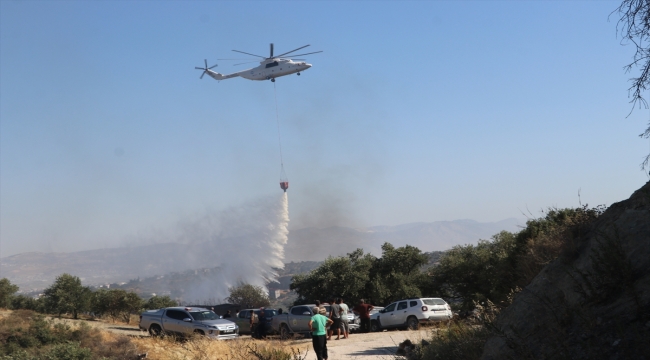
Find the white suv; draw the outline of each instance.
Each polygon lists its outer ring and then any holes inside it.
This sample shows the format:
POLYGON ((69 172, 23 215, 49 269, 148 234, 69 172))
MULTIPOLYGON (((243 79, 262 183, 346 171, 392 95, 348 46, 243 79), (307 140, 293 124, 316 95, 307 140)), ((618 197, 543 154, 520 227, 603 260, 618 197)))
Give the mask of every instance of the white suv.
POLYGON ((389 328, 401 328, 415 330, 419 328, 419 324, 435 321, 443 321, 450 320, 453 316, 450 306, 441 298, 414 298, 402 300, 392 303, 377 313, 371 315, 371 331, 378 331, 389 328))

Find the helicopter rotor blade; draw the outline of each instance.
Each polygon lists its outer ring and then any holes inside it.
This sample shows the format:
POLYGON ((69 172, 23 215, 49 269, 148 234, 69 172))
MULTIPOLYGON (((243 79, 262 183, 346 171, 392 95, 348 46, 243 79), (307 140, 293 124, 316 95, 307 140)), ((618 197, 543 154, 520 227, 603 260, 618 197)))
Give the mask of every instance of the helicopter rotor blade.
POLYGON ((272 43, 270 43, 270 58, 274 58, 273 57, 274 44, 272 43))
POLYGON ((310 46, 309 44, 298 48, 282 54, 275 56, 276 57, 281 57, 288 54, 296 51, 307 47, 310 46))
POLYGON ((205 68, 209 67, 207 65, 207 59, 204 59, 205 64, 205 68))
POLYGON ((202 79, 206 72, 205 70, 201 75, 200 78, 201 79, 202 79))
POLYGON ((234 64, 232 65, 235 66, 244 64, 253 63, 257 63, 257 61, 249 61, 247 62, 246 62, 234 64))
POLYGON ((324 52, 322 51, 317 51, 315 52, 308 53, 302 54, 297 54, 292 56, 303 56, 312 54, 324 52))
POLYGON ((248 53, 241 51, 235 50, 231 50, 234 52, 242 53, 245 54, 266 59, 266 57, 265 57, 258 55, 248 53))
POLYGON ((206 69, 211 69, 218 66, 218 64, 216 64, 212 66, 206 69))

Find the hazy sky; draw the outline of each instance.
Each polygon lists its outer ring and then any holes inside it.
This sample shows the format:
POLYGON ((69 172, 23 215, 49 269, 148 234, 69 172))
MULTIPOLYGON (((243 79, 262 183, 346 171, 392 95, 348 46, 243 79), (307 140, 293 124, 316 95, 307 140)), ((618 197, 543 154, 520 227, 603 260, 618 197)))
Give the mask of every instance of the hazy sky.
POLYGON ((311 51, 324 50, 308 58, 313 67, 301 75, 279 78, 276 83, 286 173, 289 178, 290 228, 337 225, 366 226, 468 218, 480 221, 496 221, 553 206, 579 206, 578 191, 583 203, 608 205, 624 199, 649 179, 638 167, 650 144, 637 136, 648 125, 649 110, 635 110, 629 118, 628 79, 622 68, 631 60, 632 46, 622 47, 616 33, 615 1, 297 2, 13 1, 1 0, 0 9, 0 257, 27 251, 71 251, 118 245, 150 237, 176 223, 279 192, 280 170, 273 83, 237 78, 218 82, 193 69, 207 59, 222 74, 246 69, 216 58, 239 57, 232 48, 265 56, 272 41, 278 54, 309 43, 311 51))

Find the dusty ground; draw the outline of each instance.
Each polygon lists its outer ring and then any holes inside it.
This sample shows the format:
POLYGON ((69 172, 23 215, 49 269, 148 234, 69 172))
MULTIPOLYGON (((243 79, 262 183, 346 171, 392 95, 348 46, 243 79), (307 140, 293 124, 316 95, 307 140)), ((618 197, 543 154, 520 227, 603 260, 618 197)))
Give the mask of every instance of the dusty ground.
MULTIPOLYGON (((349 339, 335 341, 335 336, 327 343, 329 359, 393 359, 399 343, 407 339, 414 341, 429 337, 431 330, 407 331, 396 331, 390 331, 362 334, 351 334, 349 339)), ((311 347, 306 359, 310 360, 317 359, 311 347)), ((312 341, 305 338, 305 342, 309 343, 312 341)))
MULTIPOLYGON (((407 339, 414 341, 430 337, 432 329, 428 330, 410 331, 397 331, 399 330, 362 334, 351 334, 349 339, 334 340, 335 336, 327 343, 328 347, 328 359, 379 359, 383 358, 388 359, 394 358, 399 343, 407 339)), ((99 321, 86 321, 89 325, 107 330, 116 333, 124 335, 148 337, 149 333, 139 330, 138 325, 129 325, 99 321)), ((311 339, 298 337, 293 343, 302 349, 308 348, 307 360, 317 359, 311 346, 311 339)), ((242 336, 242 338, 249 338, 249 336, 242 336)), ((61 320, 72 322, 73 320, 61 320)))
MULTIPOLYGON (((336 337, 327 342, 328 356, 329 359, 393 359, 399 343, 407 339, 411 339, 411 341, 419 340, 430 336, 430 330, 408 331, 402 331, 395 330, 364 334, 351 334, 349 339, 334 340, 336 337)), ((89 325, 99 327, 106 330, 124 335, 148 337, 148 333, 139 329, 137 325, 114 324, 109 322, 97 321, 86 321, 89 325)), ((296 339, 295 344, 308 345, 309 351, 307 355, 307 360, 317 359, 311 346, 311 339, 305 338, 303 339, 296 339)), ((249 336, 245 335, 241 338, 249 338, 249 336)))

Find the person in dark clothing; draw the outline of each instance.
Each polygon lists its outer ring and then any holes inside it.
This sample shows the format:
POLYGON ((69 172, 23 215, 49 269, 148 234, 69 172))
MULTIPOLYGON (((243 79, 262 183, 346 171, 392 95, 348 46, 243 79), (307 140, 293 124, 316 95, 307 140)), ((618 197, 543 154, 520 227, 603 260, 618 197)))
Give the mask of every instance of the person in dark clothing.
POLYGON ((232 318, 232 316, 230 310, 228 310, 223 316, 224 320, 226 318, 232 318))
POLYGON ((364 299, 361 299, 359 303, 353 310, 358 313, 361 322, 360 327, 360 331, 363 333, 368 333, 370 330, 370 316, 369 312, 374 308, 372 305, 365 303, 364 299))
POLYGON ((264 308, 265 307, 261 307, 260 309, 259 316, 259 322, 257 328, 257 333, 258 331, 257 337, 260 339, 265 339, 267 335, 266 333, 267 319, 265 315, 264 308))
POLYGON ((337 336, 335 340, 339 340, 341 332, 341 309, 340 305, 334 302, 334 300, 330 300, 330 311, 329 318, 332 319, 333 323, 329 331, 328 330, 328 335, 327 339, 330 340, 332 336, 335 332, 337 336))

